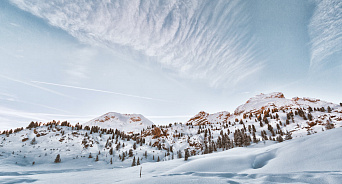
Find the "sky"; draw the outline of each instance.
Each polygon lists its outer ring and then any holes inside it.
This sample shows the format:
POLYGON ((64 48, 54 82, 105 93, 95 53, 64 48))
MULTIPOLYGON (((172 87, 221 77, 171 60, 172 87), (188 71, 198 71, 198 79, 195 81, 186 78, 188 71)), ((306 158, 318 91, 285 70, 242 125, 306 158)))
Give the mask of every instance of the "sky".
POLYGON ((341 90, 342 68, 342 2, 337 0, 298 1, 294 0, 226 1, 207 0, 201 1, 154 1, 95 0, 86 2, 79 0, 62 1, 52 0, 2 0, 0 4, 0 130, 25 126, 32 121, 67 120, 72 123, 83 123, 108 112, 131 113, 142 114, 157 124, 166 124, 186 121, 200 111, 211 113, 223 111, 233 112, 236 107, 246 102, 249 98, 261 93, 283 92, 287 98, 298 97, 312 97, 336 103, 342 102, 341 90))

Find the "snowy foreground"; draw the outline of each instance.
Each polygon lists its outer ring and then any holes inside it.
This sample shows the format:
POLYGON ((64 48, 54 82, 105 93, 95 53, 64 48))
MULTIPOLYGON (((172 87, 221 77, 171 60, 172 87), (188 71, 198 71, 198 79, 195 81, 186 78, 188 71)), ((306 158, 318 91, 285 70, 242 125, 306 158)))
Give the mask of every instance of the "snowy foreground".
POLYGON ((0 183, 113 183, 219 183, 341 183, 342 179, 342 128, 337 128, 320 133, 279 143, 268 141, 266 143, 260 142, 247 147, 236 148, 221 152, 210 154, 190 157, 187 162, 182 159, 178 159, 162 162, 150 162, 142 164, 142 178, 139 177, 140 166, 123 168, 109 168, 107 163, 92 165, 78 165, 74 163, 54 164, 43 164, 35 166, 21 166, 3 163, 0 159, 0 183))

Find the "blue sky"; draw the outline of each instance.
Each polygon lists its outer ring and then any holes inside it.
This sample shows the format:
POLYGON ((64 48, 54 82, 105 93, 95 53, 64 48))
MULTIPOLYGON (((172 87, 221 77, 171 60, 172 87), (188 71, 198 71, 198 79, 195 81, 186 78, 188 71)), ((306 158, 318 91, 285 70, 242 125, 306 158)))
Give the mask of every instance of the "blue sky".
POLYGON ((341 102, 342 57, 342 3, 337 1, 243 1, 91 1, 85 4, 81 1, 74 0, 65 2, 50 0, 30 1, 16 0, 0 1, 0 129, 4 129, 25 126, 31 121, 69 120, 73 123, 84 122, 107 112, 132 113, 142 114, 158 124, 163 124, 186 120, 202 110, 212 113, 226 110, 231 112, 255 94, 282 91, 288 99, 296 96, 318 98, 336 103, 341 102))

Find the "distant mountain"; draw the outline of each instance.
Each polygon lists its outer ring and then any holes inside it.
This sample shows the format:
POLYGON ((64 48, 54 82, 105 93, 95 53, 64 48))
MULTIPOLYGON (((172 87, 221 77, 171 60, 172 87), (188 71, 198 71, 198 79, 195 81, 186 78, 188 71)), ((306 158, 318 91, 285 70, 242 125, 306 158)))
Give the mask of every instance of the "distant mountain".
POLYGON ((190 123, 194 125, 203 125, 209 122, 211 123, 215 123, 227 121, 227 120, 230 116, 230 113, 226 111, 224 111, 212 114, 207 113, 203 111, 200 112, 189 120, 188 123, 190 123))
POLYGON ((126 133, 132 132, 135 133, 140 133, 142 129, 146 129, 149 127, 151 128, 154 123, 146 118, 142 115, 138 114, 122 114, 114 112, 110 112, 83 124, 85 126, 90 126, 88 127, 94 126, 98 126, 102 128, 108 128, 117 129, 126 133))
MULTIPOLYGON (((67 122, 54 121, 43 124, 33 122, 25 129, 6 130, 0 133, 0 164, 13 164, 25 166, 53 163, 60 154, 61 164, 74 164, 78 167, 87 167, 91 165, 101 166, 129 167, 139 163, 166 161, 181 158, 187 159, 191 156, 215 153, 230 149, 239 150, 234 148, 253 146, 262 147, 267 145, 304 137, 342 127, 342 104, 340 105, 312 98, 298 98, 286 99, 283 93, 261 94, 251 98, 244 104, 239 106, 233 114, 226 111, 210 114, 202 111, 185 123, 171 123, 167 125, 153 126, 154 124, 143 116, 138 114, 123 114, 112 112, 105 114, 82 125, 72 125, 67 122)), ((322 144, 332 144, 328 140, 320 142, 322 144)), ((274 157, 267 153, 266 157, 274 157)))
POLYGON ((262 93, 251 98, 244 104, 237 107, 235 111, 234 112, 235 115, 243 113, 247 113, 254 112, 267 109, 269 108, 272 109, 276 108, 280 110, 284 109, 295 108, 309 108, 307 107, 315 108, 319 108, 323 107, 327 109, 329 105, 332 108, 339 107, 339 105, 328 102, 322 101, 320 99, 310 98, 306 97, 302 98, 295 97, 291 99, 286 99, 283 93, 279 92, 273 92, 275 93, 264 94, 262 93))
MULTIPOLYGON (((226 111, 210 114, 202 111, 187 121, 188 124, 197 125, 202 125, 219 124, 225 128, 234 127, 238 128, 240 127, 255 126, 257 131, 270 131, 272 135, 271 138, 275 135, 280 134, 282 137, 287 131, 292 133, 294 137, 300 137, 307 134, 311 134, 323 131, 326 127, 335 126, 342 123, 342 106, 334 103, 323 101, 319 99, 305 97, 301 98, 297 97, 290 99, 285 98, 284 94, 280 92, 272 92, 274 93, 264 94, 262 93, 251 98, 244 104, 238 106, 232 114, 226 111), (277 127, 273 131, 273 127, 277 127)), ((261 135, 265 140, 264 132, 261 135)), ((257 133, 255 137, 259 137, 257 133)), ((232 131, 236 128, 230 130, 232 131)))

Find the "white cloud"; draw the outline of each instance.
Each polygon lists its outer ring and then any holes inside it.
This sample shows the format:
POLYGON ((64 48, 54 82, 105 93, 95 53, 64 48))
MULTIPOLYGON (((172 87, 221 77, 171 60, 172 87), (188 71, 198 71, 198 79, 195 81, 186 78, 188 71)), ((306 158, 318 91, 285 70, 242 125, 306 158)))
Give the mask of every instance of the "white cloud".
POLYGON ((309 25, 309 31, 311 39, 311 60, 310 67, 316 67, 328 62, 324 59, 326 59, 335 53, 342 51, 342 1, 338 0, 317 0, 317 6, 314 12, 313 16, 309 25))
POLYGON ((69 62, 67 62, 65 71, 68 76, 67 82, 68 81, 78 81, 78 79, 87 79, 89 74, 89 68, 88 66, 92 61, 97 52, 95 49, 89 48, 80 48, 82 49, 78 49, 70 54, 69 57, 69 62))
MULTIPOLYGON (((79 0, 65 1, 44 0, 36 1, 11 0, 20 8, 47 20, 50 24, 66 31, 83 42, 94 45, 107 46, 118 52, 130 55, 135 59, 153 61, 178 74, 185 77, 207 80, 213 86, 226 85, 239 82, 264 67, 256 56, 257 50, 253 44, 254 40, 249 27, 250 21, 248 12, 245 8, 243 1, 214 1, 210 0, 204 1, 141 1, 137 0, 125 1, 83 1, 79 0)), ((80 69, 70 73, 84 78, 84 71, 80 69)))

